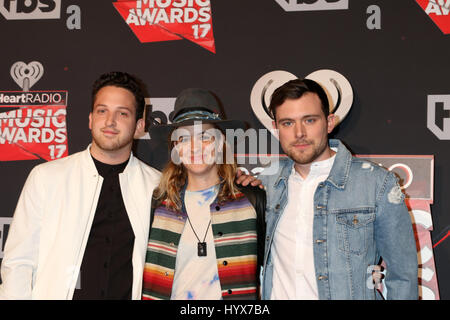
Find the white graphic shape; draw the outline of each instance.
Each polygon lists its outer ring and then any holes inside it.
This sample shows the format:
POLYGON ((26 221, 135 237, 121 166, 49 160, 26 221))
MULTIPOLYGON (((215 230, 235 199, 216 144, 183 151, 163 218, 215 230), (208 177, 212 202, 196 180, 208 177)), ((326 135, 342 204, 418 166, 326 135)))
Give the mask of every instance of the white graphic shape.
POLYGON ((333 2, 325 0, 317 0, 313 3, 307 4, 309 3, 301 3, 297 0, 274 0, 286 11, 307 11, 330 10, 344 10, 349 8, 349 1, 347 0, 333 1, 333 2))
POLYGON ((310 79, 320 84, 327 94, 330 105, 330 113, 334 113, 336 118, 336 126, 348 115, 353 103, 353 91, 349 81, 341 74, 332 70, 325 69, 316 71, 306 76, 306 79, 310 79))
POLYGON ((44 74, 44 70, 43 65, 39 62, 33 61, 28 64, 20 61, 13 64, 10 70, 10 74, 13 79, 24 91, 28 91, 44 74))

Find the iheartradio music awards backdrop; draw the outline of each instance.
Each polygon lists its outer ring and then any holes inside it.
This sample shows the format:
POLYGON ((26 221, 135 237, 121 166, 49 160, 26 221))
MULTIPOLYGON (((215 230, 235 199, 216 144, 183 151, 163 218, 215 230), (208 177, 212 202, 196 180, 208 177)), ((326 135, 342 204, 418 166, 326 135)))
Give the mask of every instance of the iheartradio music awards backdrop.
MULTIPOLYGON (((279 85, 297 77, 317 80, 326 90, 339 123, 330 136, 342 140, 354 154, 395 172, 399 177, 415 231, 419 269, 419 297, 424 300, 450 299, 450 79, 450 0, 118 0, 77 1, 73 0, 0 0, 0 262, 17 200, 30 170, 38 164, 68 156, 86 148, 91 139, 88 123, 92 83, 100 74, 111 71, 125 71, 141 78, 147 84, 146 130, 155 121, 167 123, 177 95, 185 88, 199 87, 209 89, 217 95, 228 118, 245 120, 249 128, 271 130, 272 126, 267 110, 271 93, 279 85)), ((248 147, 235 151, 241 169, 257 175, 275 159, 284 156, 275 137, 270 135, 251 151, 248 147)), ((168 159, 167 144, 144 132, 135 142, 134 151, 138 158, 161 170, 168 159)))

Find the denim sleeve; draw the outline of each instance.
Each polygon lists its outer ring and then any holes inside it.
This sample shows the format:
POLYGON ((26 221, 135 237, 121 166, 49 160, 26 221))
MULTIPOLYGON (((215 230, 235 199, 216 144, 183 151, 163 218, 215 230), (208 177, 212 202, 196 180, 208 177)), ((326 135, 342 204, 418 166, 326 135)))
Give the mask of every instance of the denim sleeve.
POLYGON ((268 176, 266 175, 260 175, 259 174, 258 179, 261 180, 261 183, 264 187, 265 190, 268 184, 268 176))
POLYGON ((410 216, 404 201, 404 195, 399 185, 396 177, 393 173, 389 172, 386 176, 377 197, 377 211, 374 234, 377 248, 379 253, 387 265, 385 283, 387 291, 387 299, 418 299, 418 266, 416 244, 410 216))

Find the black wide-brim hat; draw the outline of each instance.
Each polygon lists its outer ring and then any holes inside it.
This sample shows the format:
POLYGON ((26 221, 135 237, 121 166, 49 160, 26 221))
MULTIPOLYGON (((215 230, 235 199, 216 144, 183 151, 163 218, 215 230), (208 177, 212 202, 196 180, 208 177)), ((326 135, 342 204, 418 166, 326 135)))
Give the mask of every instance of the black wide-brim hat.
POLYGON ((203 124, 213 124, 223 131, 225 134, 227 129, 240 129, 245 130, 246 127, 244 122, 239 120, 225 120, 218 101, 214 95, 209 91, 201 88, 190 88, 182 91, 176 99, 173 113, 172 113, 170 118, 171 124, 162 124, 156 125, 152 124, 149 128, 149 132, 152 139, 157 138, 161 139, 168 138, 169 134, 175 129, 182 126, 189 126, 199 122, 203 124))

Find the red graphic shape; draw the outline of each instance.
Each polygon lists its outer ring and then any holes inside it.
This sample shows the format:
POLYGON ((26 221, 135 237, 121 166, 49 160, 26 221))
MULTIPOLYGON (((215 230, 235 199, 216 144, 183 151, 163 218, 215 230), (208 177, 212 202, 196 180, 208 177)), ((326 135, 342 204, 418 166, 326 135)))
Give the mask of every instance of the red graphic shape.
POLYGON ((48 161, 68 156, 67 140, 66 117, 66 105, 53 105, 51 106, 16 106, 19 108, 11 111, 11 107, 0 106, 0 161, 9 161, 32 160, 42 159, 48 161), (3 113, 2 109, 7 110, 3 113))
POLYGON ((140 1, 118 0, 113 5, 137 37, 141 43, 167 41, 186 39, 191 41, 214 53, 215 53, 215 43, 213 34, 211 6, 209 1, 203 0, 185 0, 173 1, 167 6, 167 1, 140 1), (159 2, 162 6, 157 6, 159 2))
POLYGON ((436 243, 433 245, 433 249, 434 248, 440 244, 449 237, 450 237, 450 231, 448 231, 446 235, 436 243))
POLYGON ((433 21, 439 28, 444 34, 450 34, 450 0, 415 0, 421 7, 425 12, 433 21))

